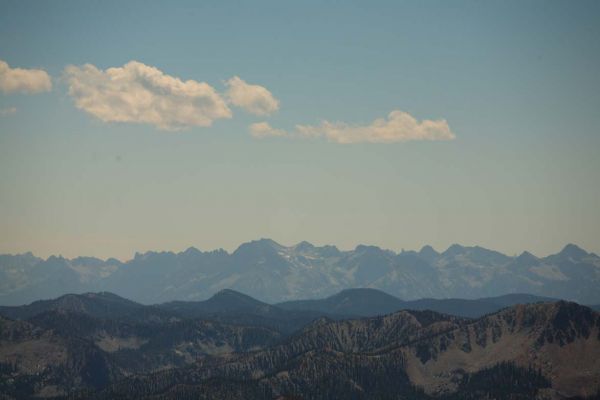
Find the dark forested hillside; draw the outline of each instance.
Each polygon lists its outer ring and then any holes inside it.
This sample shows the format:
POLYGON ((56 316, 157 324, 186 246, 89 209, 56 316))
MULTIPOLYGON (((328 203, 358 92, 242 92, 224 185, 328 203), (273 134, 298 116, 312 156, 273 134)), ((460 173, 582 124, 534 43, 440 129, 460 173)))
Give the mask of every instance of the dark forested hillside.
MULTIPOLYGON (((314 304, 327 304, 331 311, 361 310, 378 314, 376 304, 399 306, 405 303, 387 294, 371 290, 353 290, 322 301, 303 303, 309 310, 288 310, 261 302, 237 292, 225 291, 204 302, 183 302, 152 306, 143 306, 107 293, 64 296, 55 300, 4 309, 21 320, 0 317, 0 389, 6 398, 57 397, 110 399, 121 398, 176 399, 187 398, 236 399, 293 398, 316 399, 356 398, 375 399, 520 399, 533 398, 558 399, 590 396, 600 389, 600 315, 590 308, 563 301, 504 306, 513 301, 539 299, 525 296, 485 300, 485 304, 495 304, 497 311, 475 319, 444 314, 429 310, 402 310, 387 314, 358 318, 320 312, 314 304)), ((434 302, 427 300, 422 304, 444 305, 444 301, 434 302)))
POLYGON ((458 316, 474 318, 491 313, 512 305, 554 301, 555 299, 525 294, 513 294, 487 298, 475 299, 460 299, 456 298, 440 299, 421 299, 409 301, 402 300, 376 289, 345 289, 339 293, 323 299, 311 300, 300 300, 284 302, 275 305, 281 308, 291 311, 307 310, 324 313, 328 312, 349 316, 375 316, 402 310, 431 310, 441 313, 458 316))

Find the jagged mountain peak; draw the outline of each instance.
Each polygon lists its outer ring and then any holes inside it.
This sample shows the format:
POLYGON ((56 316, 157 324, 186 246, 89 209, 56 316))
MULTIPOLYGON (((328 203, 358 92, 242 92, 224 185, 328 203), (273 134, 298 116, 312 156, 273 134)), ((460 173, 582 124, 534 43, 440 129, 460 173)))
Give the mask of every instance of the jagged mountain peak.
POLYGON ((479 246, 464 246, 457 244, 453 244, 445 251, 440 255, 445 258, 454 258, 460 256, 465 257, 472 262, 484 265, 501 265, 510 262, 511 258, 502 253, 479 246))
POLYGON ((72 264, 79 265, 84 265, 94 267, 102 266, 106 263, 105 261, 99 258, 87 256, 80 256, 70 260, 72 264))
POLYGON ((583 257, 588 256, 588 253, 584 250, 574 244, 567 244, 561 251, 558 255, 564 257, 568 257, 574 259, 579 259, 583 257))
POLYGON ((341 253, 339 249, 336 246, 332 245, 325 245, 323 246, 318 248, 320 255, 326 257, 336 257, 340 255, 341 253))
POLYGON ((451 256, 449 257, 455 256, 461 254, 465 251, 466 247, 463 246, 458 244, 451 244, 441 255, 446 257, 451 256))
POLYGON ((420 249, 419 253, 422 254, 433 254, 438 255, 439 253, 430 245, 425 245, 420 249))
MULTIPOLYGON (((381 262, 381 260, 385 260, 395 256, 396 254, 389 250, 383 249, 377 246, 371 245, 358 245, 353 252, 353 256, 359 259, 368 264, 372 264, 381 262)), ((370 265, 367 269, 371 269, 370 265)))
POLYGON ((527 251, 523 251, 515 260, 514 263, 516 266, 523 267, 528 267, 530 266, 539 264, 540 260, 536 256, 531 253, 527 251))
POLYGON ((203 252, 193 246, 191 246, 187 248, 187 249, 180 253, 178 254, 189 256, 201 255, 202 253, 203 252))
POLYGON ((50 255, 47 259, 46 261, 49 262, 63 262, 67 261, 67 259, 61 255, 50 255))
POLYGON ((285 247, 272 239, 268 238, 263 238, 253 241, 249 242, 251 243, 258 244, 275 248, 281 248, 285 247))
POLYGON ((314 250, 315 248, 315 246, 309 242, 307 241, 302 241, 294 246, 294 249, 301 252, 314 250))
POLYGON ((379 252, 383 251, 380 247, 373 245, 368 245, 360 244, 355 247, 355 252, 379 252))
POLYGON ((521 258, 534 259, 538 259, 537 257, 530 252, 528 251, 524 251, 517 257, 521 258))
POLYGON ((143 253, 137 252, 135 253, 134 260, 132 261, 137 261, 137 262, 150 259, 166 258, 175 257, 176 255, 177 254, 172 251, 148 251, 143 253))
POLYGON ((277 252, 285 248, 285 247, 274 241, 271 239, 263 238, 261 239, 252 241, 241 244, 233 253, 233 255, 248 254, 256 254, 264 252, 277 252))
POLYGON ((433 262, 436 258, 440 256, 440 253, 436 251, 433 247, 429 245, 424 245, 418 253, 419 257, 420 257, 428 262, 433 262))

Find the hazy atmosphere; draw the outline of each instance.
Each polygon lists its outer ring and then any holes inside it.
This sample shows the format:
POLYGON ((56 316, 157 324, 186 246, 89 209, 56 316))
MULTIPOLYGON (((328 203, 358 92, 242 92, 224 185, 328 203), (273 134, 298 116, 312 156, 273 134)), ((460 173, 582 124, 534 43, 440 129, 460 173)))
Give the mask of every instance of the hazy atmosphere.
POLYGON ((600 254, 600 150, 599 3, 593 1, 419 2, 179 2, 167 7, 156 2, 1 1, 0 16, 0 252, 51 255, 132 258, 135 251, 234 248, 243 242, 265 236, 290 246, 303 240, 351 249, 361 242, 391 249, 418 249, 428 243, 441 252, 453 243, 491 247, 512 256, 526 249, 540 256, 557 253, 569 242, 600 254))

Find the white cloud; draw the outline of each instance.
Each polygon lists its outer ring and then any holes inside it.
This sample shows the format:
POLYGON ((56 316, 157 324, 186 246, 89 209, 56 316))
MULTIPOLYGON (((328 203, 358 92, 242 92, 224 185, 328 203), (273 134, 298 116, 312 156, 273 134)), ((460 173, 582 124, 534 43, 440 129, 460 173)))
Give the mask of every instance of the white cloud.
POLYGON ((226 95, 230 103, 243 109, 253 114, 262 116, 271 114, 279 109, 279 102, 272 94, 269 90, 262 86, 250 84, 235 76, 224 83, 228 88, 226 95))
POLYGON ((0 116, 6 116, 14 114, 17 112, 17 108, 15 107, 10 107, 8 108, 0 109, 0 116))
POLYGON ((74 99, 77 107, 105 122, 126 122, 151 124, 162 130, 177 130, 197 126, 210 126, 215 119, 231 118, 232 114, 224 99, 208 83, 191 80, 183 81, 178 78, 166 74, 154 67, 135 61, 131 61, 121 67, 108 68, 104 71, 91 64, 80 66, 67 66, 64 71, 69 87, 69 93, 74 99))
POLYGON ((377 143, 387 143, 425 140, 434 141, 455 139, 455 135, 450 129, 446 120, 425 120, 419 121, 408 113, 398 110, 394 110, 385 118, 378 118, 368 125, 350 125, 346 123, 324 121, 317 126, 307 125, 296 125, 296 131, 298 135, 306 137, 325 137, 330 141, 343 144, 364 142, 377 143))
POLYGON ((269 123, 265 122, 257 122, 259 123, 254 123, 250 125, 249 129, 252 136, 256 138, 277 137, 287 136, 287 132, 283 130, 271 127, 269 123))
POLYGON ((4 61, 0 60, 0 91, 7 93, 13 93, 17 92, 26 93, 37 93, 51 90, 52 84, 50 77, 47 72, 41 69, 34 69, 12 68, 4 61))

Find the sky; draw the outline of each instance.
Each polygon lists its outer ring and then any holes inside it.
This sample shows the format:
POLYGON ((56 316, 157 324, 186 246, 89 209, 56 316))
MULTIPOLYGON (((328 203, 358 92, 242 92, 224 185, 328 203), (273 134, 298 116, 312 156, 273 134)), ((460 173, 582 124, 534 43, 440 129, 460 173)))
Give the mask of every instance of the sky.
POLYGON ((351 249, 362 242, 394 250, 417 249, 428 243, 441 252, 453 243, 484 246, 515 255, 526 249, 540 256, 558 252, 568 242, 600 254, 600 1, 362 1, 243 2, 197 1, 1 1, 0 6, 0 253, 84 255, 130 259, 136 251, 235 248, 242 242, 267 237, 289 246, 304 240, 351 249))

